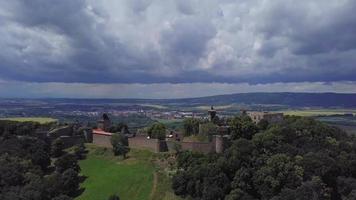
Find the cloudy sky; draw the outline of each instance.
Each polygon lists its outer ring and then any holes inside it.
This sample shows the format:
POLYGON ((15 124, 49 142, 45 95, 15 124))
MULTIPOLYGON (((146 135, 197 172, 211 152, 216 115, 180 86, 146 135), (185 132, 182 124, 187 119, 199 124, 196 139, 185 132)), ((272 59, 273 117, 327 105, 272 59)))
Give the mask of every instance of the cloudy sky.
POLYGON ((356 0, 173 0, 30 0, 0 0, 0 97, 32 97, 117 98, 128 97, 151 98, 168 98, 201 96, 228 93, 257 91, 270 92, 280 91, 303 92, 356 92, 356 0))

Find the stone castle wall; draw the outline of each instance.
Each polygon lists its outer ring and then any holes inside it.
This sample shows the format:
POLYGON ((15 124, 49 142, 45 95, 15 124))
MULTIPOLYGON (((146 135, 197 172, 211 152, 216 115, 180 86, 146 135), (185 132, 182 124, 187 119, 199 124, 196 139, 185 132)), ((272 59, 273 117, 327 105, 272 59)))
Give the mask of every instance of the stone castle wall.
POLYGON ((182 150, 186 150, 203 153, 213 153, 211 152, 222 153, 224 150, 224 144, 225 142, 223 137, 218 135, 216 136, 214 136, 213 140, 210 142, 181 142, 181 148, 182 150))
POLYGON ((150 150, 154 152, 159 152, 164 151, 164 145, 165 141, 161 141, 157 139, 148 139, 144 136, 135 136, 137 137, 128 138, 129 146, 131 148, 146 149, 150 150))
POLYGON ((283 120, 283 113, 279 113, 261 112, 247 112, 247 115, 251 118, 253 122, 257 124, 258 123, 263 119, 268 121, 270 123, 275 123, 279 122, 283 120))
POLYGON ((222 153, 224 150, 224 138, 222 136, 218 135, 219 136, 214 136, 213 140, 213 144, 215 148, 215 152, 218 153, 222 153))
POLYGON ((74 136, 63 136, 59 137, 63 142, 64 143, 64 147, 67 148, 74 146, 81 143, 85 143, 85 137, 81 135, 78 135, 74 136))
POLYGON ((62 126, 64 127, 60 127, 53 130, 49 131, 48 136, 51 138, 57 138, 61 136, 69 136, 73 134, 73 128, 70 126, 62 126))
POLYGON ((203 153, 207 153, 214 152, 214 146, 212 142, 206 143, 208 142, 181 142, 181 146, 182 150, 187 150, 197 152, 203 153))
MULTIPOLYGON (((189 142, 167 141, 161 141, 157 139, 148 139, 144 136, 135 136, 137 137, 128 138, 129 147, 132 148, 149 150, 153 152, 158 152, 175 151, 175 145, 179 145, 182 150, 186 150, 198 152, 203 153, 208 153, 215 152, 219 153, 223 152, 224 148, 224 140, 222 136, 217 136, 213 138, 212 142, 189 142)), ((110 140, 111 136, 97 134, 93 134, 93 144, 103 147, 112 148, 110 140)))
POLYGON ((112 146, 110 140, 111 136, 104 135, 94 134, 93 135, 93 144, 95 144, 95 145, 103 147, 112 148, 112 146))
MULTIPOLYGON (((165 142, 166 141, 160 141, 157 139, 147 139, 146 137, 142 136, 136 136, 138 137, 128 138, 129 147, 131 148, 144 149, 150 150, 154 152, 158 152, 165 151, 165 149, 167 149, 165 142)), ((112 148, 112 146, 110 140, 111 136, 97 134, 93 134, 93 144, 103 147, 112 148)))

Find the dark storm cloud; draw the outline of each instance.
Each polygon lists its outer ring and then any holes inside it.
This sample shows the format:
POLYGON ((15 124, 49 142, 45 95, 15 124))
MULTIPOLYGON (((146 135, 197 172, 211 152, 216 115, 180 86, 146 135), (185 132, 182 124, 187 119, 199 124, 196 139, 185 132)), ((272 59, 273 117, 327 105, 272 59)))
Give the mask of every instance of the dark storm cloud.
POLYGON ((162 32, 160 42, 163 49, 164 55, 163 55, 167 62, 166 64, 170 66, 174 66, 177 68, 189 68, 198 65, 198 61, 203 55, 206 50, 207 42, 214 37, 216 33, 215 29, 210 22, 205 21, 201 19, 189 18, 188 19, 177 21, 173 24, 171 28, 162 32))
POLYGON ((352 0, 335 1, 309 0, 296 1, 288 0, 261 1, 257 0, 224 1, 212 0, 201 1, 171 0, 164 1, 150 0, 127 0, 115 1, 73 0, 52 1, 42 0, 16 0, 12 1, 0 1, 0 79, 35 82, 66 82, 107 83, 158 83, 225 82, 236 83, 240 82, 259 83, 317 81, 356 81, 356 13, 356 2, 352 0))

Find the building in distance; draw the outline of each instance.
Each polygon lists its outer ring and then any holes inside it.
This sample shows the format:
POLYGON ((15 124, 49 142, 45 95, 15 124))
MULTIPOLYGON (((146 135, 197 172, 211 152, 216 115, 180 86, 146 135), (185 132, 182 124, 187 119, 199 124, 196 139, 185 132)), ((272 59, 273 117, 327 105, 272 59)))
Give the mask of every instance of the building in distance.
POLYGON ((250 111, 245 113, 251 118, 253 122, 257 124, 258 123, 262 120, 265 120, 269 122, 267 123, 277 123, 282 121, 283 119, 283 113, 265 112, 250 111))

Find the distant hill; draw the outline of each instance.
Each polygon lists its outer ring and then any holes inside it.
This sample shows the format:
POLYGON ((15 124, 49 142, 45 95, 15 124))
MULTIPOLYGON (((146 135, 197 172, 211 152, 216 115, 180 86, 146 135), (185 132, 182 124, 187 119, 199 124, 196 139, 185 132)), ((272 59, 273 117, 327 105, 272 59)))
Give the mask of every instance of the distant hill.
POLYGON ((292 93, 284 92, 280 93, 241 93, 194 98, 174 99, 30 99, 2 100, 2 105, 11 102, 12 105, 18 103, 20 106, 24 101, 28 103, 30 102, 35 105, 41 105, 41 103, 52 103, 64 105, 69 104, 74 104, 79 107, 82 104, 126 104, 132 106, 135 104, 173 104, 196 105, 215 105, 238 104, 245 104, 252 105, 250 104, 271 105, 280 105, 300 107, 333 107, 356 108, 356 94, 328 93, 292 93))
POLYGON ((80 102, 105 103, 153 103, 170 104, 174 103, 191 104, 197 104, 214 105, 238 103, 251 104, 272 104, 292 106, 303 107, 345 107, 356 108, 356 94, 327 93, 290 93, 284 92, 282 93, 244 93, 221 95, 204 97, 196 98, 174 99, 95 99, 85 100, 83 99, 74 101, 80 102))
POLYGON ((256 104, 272 104, 292 106, 303 107, 339 107, 356 108, 356 94, 327 93, 240 93, 238 94, 233 94, 213 96, 208 97, 196 98, 184 99, 178 100, 188 103, 211 104, 229 104, 233 103, 256 104))

